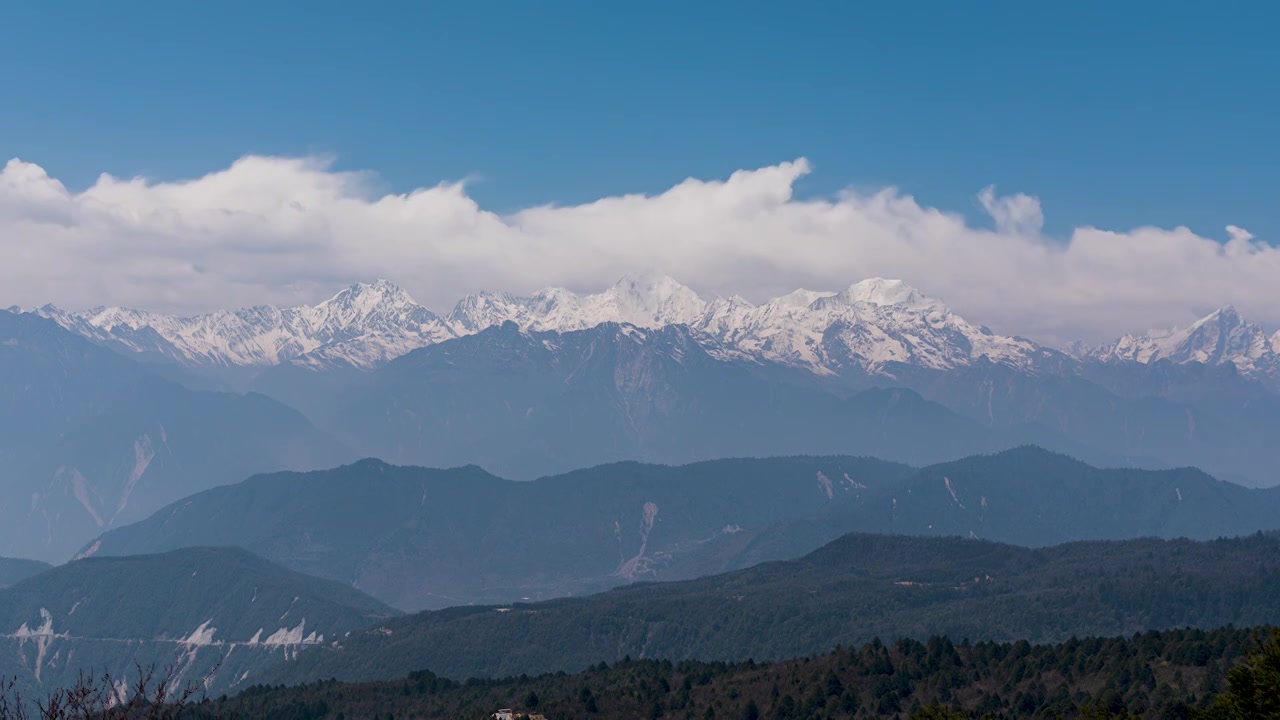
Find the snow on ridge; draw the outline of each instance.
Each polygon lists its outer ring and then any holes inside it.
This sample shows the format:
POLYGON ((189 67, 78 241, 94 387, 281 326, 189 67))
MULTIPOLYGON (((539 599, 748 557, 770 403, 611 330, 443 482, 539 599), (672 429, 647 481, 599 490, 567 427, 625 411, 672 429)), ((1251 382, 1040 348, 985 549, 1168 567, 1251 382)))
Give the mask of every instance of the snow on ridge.
POLYGON ((941 305, 938 301, 927 297, 901 280, 876 277, 858 282, 836 296, 846 303, 863 302, 879 306, 896 306, 917 308, 941 305))
POLYGON ((190 635, 179 641, 180 644, 192 646, 206 646, 214 644, 214 635, 217 629, 212 626, 212 618, 200 624, 190 635))
POLYGON ((1106 362, 1134 362, 1144 364, 1167 360, 1176 364, 1199 363, 1210 365, 1232 365, 1245 377, 1280 378, 1280 331, 1269 337, 1260 325, 1245 321, 1232 305, 1227 305, 1183 327, 1151 330, 1141 335, 1126 335, 1109 344, 1084 348, 1076 354, 1081 358, 1106 362))
POLYGON ((121 308, 96 308, 84 313, 66 312, 48 304, 35 312, 91 339, 134 352, 155 352, 186 365, 267 367, 315 354, 304 365, 338 361, 364 368, 413 349, 455 336, 436 315, 414 301, 407 293, 386 280, 370 283, 355 283, 315 306, 280 308, 268 305, 182 317, 121 308))
POLYGON ((85 313, 67 313, 49 305, 37 311, 74 332, 135 352, 159 353, 186 365, 266 367, 286 363, 319 371, 336 365, 370 369, 421 347, 472 334, 511 320, 524 331, 570 332, 615 323, 650 329, 683 324, 715 357, 785 364, 827 376, 852 365, 874 373, 895 362, 945 370, 983 359, 1025 368, 1044 350, 1028 341, 993 335, 984 328, 969 324, 941 303, 898 279, 869 278, 838 292, 798 290, 757 306, 738 296, 706 300, 668 275, 626 276, 602 292, 582 295, 555 286, 526 297, 500 292, 481 292, 464 297, 447 315, 436 315, 388 280, 353 284, 317 305, 281 309, 269 305, 188 317, 177 317, 121 308, 98 308, 85 313))
POLYGON ((264 639, 261 639, 262 628, 259 630, 247 644, 269 646, 285 646, 319 644, 324 642, 324 635, 314 631, 305 635, 305 618, 302 618, 294 628, 282 627, 264 639))
POLYGON ((770 299, 766 304, 792 307, 807 308, 820 299, 834 296, 838 293, 827 291, 814 291, 801 288, 784 295, 770 299))

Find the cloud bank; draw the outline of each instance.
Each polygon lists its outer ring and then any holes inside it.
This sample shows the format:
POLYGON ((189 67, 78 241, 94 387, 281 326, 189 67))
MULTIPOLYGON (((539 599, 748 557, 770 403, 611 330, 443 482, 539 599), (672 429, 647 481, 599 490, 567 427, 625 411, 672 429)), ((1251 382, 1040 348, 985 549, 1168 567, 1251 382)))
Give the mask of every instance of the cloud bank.
POLYGON ((847 191, 831 198, 795 199, 792 186, 810 167, 805 159, 735 173, 725 180, 689 179, 659 194, 615 196, 576 206, 541 206, 501 216, 477 206, 461 183, 446 183, 405 194, 376 195, 368 173, 337 172, 323 159, 248 156, 220 171, 187 181, 162 182, 101 176, 91 188, 73 194, 36 164, 12 159, 0 173, 0 304, 29 306, 51 302, 74 310, 107 303, 183 313, 264 303, 289 305, 316 302, 354 280, 392 279, 429 307, 445 311, 464 294, 488 288, 527 293, 552 284, 582 291, 599 290, 626 273, 666 272, 706 295, 737 293, 757 302, 802 287, 835 290, 870 276, 897 277, 946 302, 967 319, 1053 343, 1079 337, 1092 340, 1186 322, 1223 304, 1234 304, 1247 318, 1280 325, 1280 251, 1232 225, 1223 239, 1201 237, 1185 228, 1145 227, 1123 231, 1078 227, 1065 242, 1043 237, 1041 203, 1028 195, 1001 196, 988 187, 977 198, 991 218, 991 227, 975 227, 958 214, 924 206, 892 187, 873 193, 847 191))

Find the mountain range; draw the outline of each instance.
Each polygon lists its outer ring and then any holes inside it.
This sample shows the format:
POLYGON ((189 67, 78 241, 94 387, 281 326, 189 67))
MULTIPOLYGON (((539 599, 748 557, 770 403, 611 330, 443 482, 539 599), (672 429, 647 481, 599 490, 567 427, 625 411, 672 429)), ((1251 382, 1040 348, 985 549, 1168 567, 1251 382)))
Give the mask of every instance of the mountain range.
POLYGON ((394 463, 443 467, 473 465, 520 480, 623 460, 682 464, 710 458, 782 455, 864 455, 921 466, 1031 443, 1104 466, 1159 468, 1197 466, 1220 478, 1253 485, 1276 484, 1280 449, 1272 439, 1280 421, 1280 395, 1272 391, 1273 339, 1226 308, 1183 332, 1125 339, 1109 347, 1070 354, 989 332, 900 281, 872 279, 835 293, 798 291, 758 306, 737 298, 706 301, 668 277, 623 280, 603 293, 581 296, 556 288, 525 298, 498 293, 472 295, 443 317, 432 314, 391 283, 356 284, 317 307, 253 309, 184 319, 117 308, 70 314, 47 306, 36 313, 0 313, 0 475, 8 499, 0 505, 0 553, 54 561, 68 558, 101 532, 133 522, 183 497, 267 471, 329 467, 369 455, 394 463))
POLYGON ((981 359, 1027 370, 1068 357, 1078 360, 1230 364, 1246 376, 1274 382, 1280 379, 1280 331, 1269 337, 1260 326, 1243 321, 1229 305, 1185 328, 1130 335, 1102 346, 1076 346, 1068 354, 1021 338, 998 335, 957 315, 943 303, 898 280, 873 277, 838 292, 799 290, 757 305, 737 296, 705 300, 667 275, 625 277, 601 293, 580 295, 563 288, 549 288, 528 297, 489 291, 466 296, 445 316, 434 314, 388 280, 354 284, 318 305, 287 308, 264 306, 185 317, 111 306, 73 313, 48 304, 33 311, 95 341, 141 355, 165 358, 191 367, 222 366, 268 367, 288 362, 320 370, 334 365, 371 368, 413 350, 510 322, 527 331, 563 333, 615 322, 649 329, 683 324, 716 355, 804 368, 818 374, 843 374, 853 367, 862 372, 890 374, 896 364, 943 370, 970 365, 981 359))
POLYGON ((1127 335, 1111 344, 1083 349, 1081 356, 1111 362, 1135 362, 1143 364, 1166 361, 1176 364, 1233 365, 1243 376, 1263 378, 1273 382, 1280 374, 1280 332, 1268 336, 1261 326, 1243 321, 1233 306, 1226 306, 1183 328, 1155 331, 1142 335, 1127 335))
POLYGON ((475 464, 519 480, 625 459, 680 464, 710 458, 804 454, 855 454, 920 465, 1032 442, 1110 465, 1125 461, 1031 422, 992 427, 956 413, 906 388, 891 387, 831 392, 786 369, 716 358, 683 325, 649 329, 611 323, 562 333, 523 331, 511 321, 476 334, 420 349, 334 387, 328 374, 291 375, 298 391, 286 395, 277 384, 261 390, 300 406, 315 422, 351 446, 390 462, 435 466, 475 464))
POLYGON ((1254 490, 1218 481, 1198 470, 1104 470, 1036 448, 1028 447, 917 469, 867 458, 815 457, 719 460, 674 467, 622 462, 526 482, 503 480, 475 467, 441 470, 393 466, 374 459, 327 471, 265 475, 202 492, 168 506, 143 521, 106 532, 82 552, 94 556, 153 554, 188 546, 237 545, 291 569, 349 584, 403 610, 578 595, 636 581, 690 578, 801 556, 849 532, 974 537, 1036 547, 1071 541, 1157 537, 1213 538, 1280 528, 1280 489, 1254 490))
POLYGON ((705 300, 669 277, 625 278, 602 293, 581 295, 556 287, 525 298, 499 292, 470 295, 445 315, 435 315, 388 281, 355 284, 316 306, 285 309, 267 307, 182 318, 111 307, 73 314, 47 306, 36 311, 75 333, 140 360, 151 371, 191 386, 260 393, 293 407, 358 455, 375 455, 392 462, 443 466, 473 464, 520 480, 625 458, 668 463, 729 456, 808 453, 869 454, 919 465, 1033 442, 1099 464, 1157 468, 1195 465, 1223 479, 1260 486, 1279 482, 1280 451, 1270 439, 1280 421, 1280 335, 1271 336, 1227 307, 1182 330, 1153 332, 1097 347, 1049 348, 1023 338, 998 335, 900 281, 873 278, 834 293, 800 290, 758 305, 736 297, 705 300), (911 391, 933 406, 913 401, 913 417, 869 440, 866 390, 911 391), (912 423, 925 416, 943 433, 912 423))
POLYGON ((818 513, 859 494, 861 485, 882 485, 911 473, 910 467, 866 458, 796 458, 767 460, 725 460, 675 467, 620 463, 527 482, 506 481, 474 466, 448 470, 392 466, 374 459, 327 471, 263 475, 194 495, 164 509, 142 522, 107 532, 88 546, 82 554, 97 556, 148 554, 197 545, 237 545, 294 570, 341 581, 403 609, 437 608, 477 602, 498 602, 592 592, 631 581, 658 578, 670 562, 692 555, 714 538, 818 513))

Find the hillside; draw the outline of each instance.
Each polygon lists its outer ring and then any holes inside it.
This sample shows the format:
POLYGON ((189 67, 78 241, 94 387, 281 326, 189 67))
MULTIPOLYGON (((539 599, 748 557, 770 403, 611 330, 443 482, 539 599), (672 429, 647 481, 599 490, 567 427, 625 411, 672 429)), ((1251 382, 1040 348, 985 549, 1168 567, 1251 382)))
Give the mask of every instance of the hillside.
POLYGON ((291 572, 236 548, 190 548, 160 555, 84 559, 49 570, 0 591, 0 676, 17 677, 26 687, 56 687, 73 683, 81 671, 109 671, 118 678, 130 675, 136 661, 144 666, 177 666, 181 682, 207 680, 211 689, 228 689, 244 683, 267 667, 294 657, 302 648, 334 640, 396 613, 387 606, 349 587, 291 572))
MULTIPOLYGON (((476 463, 510 478, 525 479, 618 460, 681 463, 723 457, 810 454, 868 455, 917 465, 999 450, 1036 439, 1062 450, 1082 451, 1081 447, 1038 427, 987 428, 903 388, 869 389, 844 398, 818 386, 813 377, 780 367, 727 358, 701 345, 688 328, 677 326, 651 330, 609 323, 564 333, 524 332, 511 322, 472 335, 415 350, 377 369, 335 396, 316 421, 352 445, 390 462, 442 466, 476 463)), ((323 375, 316 375, 317 394, 328 391, 323 375)))
POLYGON ((27 578, 41 573, 51 568, 49 564, 38 561, 22 559, 6 558, 0 557, 0 588, 12 585, 27 578))
POLYGON ((969 536, 1036 547, 1079 540, 1152 536, 1206 539, 1280 528, 1280 490, 1256 491, 1220 482, 1196 471, 1101 470, 1034 447, 919 469, 868 459, 834 457, 720 460, 673 467, 627 463, 606 465, 524 483, 502 480, 474 467, 442 470, 390 466, 373 460, 322 472, 263 476, 201 493, 167 507, 145 521, 106 533, 85 551, 113 555, 161 552, 186 545, 238 545, 295 570, 355 585, 394 606, 410 610, 581 594, 640 580, 683 579, 738 569, 766 561, 799 557, 849 532, 969 536))
POLYGON ((295 411, 265 396, 193 391, 157 376, 136 361, 100 347, 35 315, 0 312, 0 486, 8 501, 0 503, 0 553, 60 562, 106 529, 142 519, 167 504, 208 487, 237 481, 255 472, 328 466, 348 458, 344 449, 295 411))
POLYGON ((1076 543, 1036 550, 954 538, 918 538, 848 535, 797 561, 768 563, 741 571, 690 581, 633 585, 594 596, 501 607, 458 608, 403 617, 342 642, 340 647, 316 649, 270 677, 290 682, 333 677, 346 680, 373 680, 399 677, 423 667, 452 678, 579 670, 602 661, 613 663, 624 657, 709 660, 786 659, 880 638, 943 636, 1004 641, 1059 642, 1074 636, 1126 634, 1151 629, 1280 623, 1280 535, 1207 542, 1146 540, 1076 543))
POLYGON ((665 567, 705 545, 710 539, 817 513, 848 502, 863 491, 858 487, 892 484, 912 471, 905 466, 864 458, 781 458, 762 460, 723 460, 677 467, 619 463, 529 482, 505 481, 474 467, 440 470, 392 466, 373 460, 322 472, 262 476, 192 496, 135 525, 107 533, 89 548, 101 556, 152 553, 192 545, 238 545, 296 570, 352 584, 398 607, 410 609, 579 594, 640 579, 660 577, 665 567))
POLYGON ((1032 547, 1082 540, 1115 540, 1142 537, 1209 539, 1280 529, 1280 489, 1251 489, 1217 480, 1193 468, 1155 471, 1093 467, 1076 460, 1031 446, 991 455, 976 456, 920 469, 899 483, 863 490, 857 499, 819 516, 800 518, 715 539, 667 570, 666 579, 688 578, 745 567, 768 560, 798 557, 850 531, 890 534, 972 537, 1032 547))

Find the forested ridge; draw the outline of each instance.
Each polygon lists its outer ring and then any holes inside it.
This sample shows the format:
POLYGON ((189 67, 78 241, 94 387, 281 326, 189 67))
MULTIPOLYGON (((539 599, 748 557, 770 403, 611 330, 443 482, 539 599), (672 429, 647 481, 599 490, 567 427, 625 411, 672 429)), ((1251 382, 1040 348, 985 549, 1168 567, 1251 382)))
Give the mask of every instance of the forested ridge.
POLYGON ((614 664, 625 656, 679 660, 779 660, 821 654, 840 644, 855 646, 879 637, 890 643, 903 636, 923 640, 935 635, 1008 642, 1056 643, 1073 637, 1130 635, 1152 629, 1280 625, 1280 536, 1262 535, 1205 542, 1149 540, 1076 543, 1037 550, 958 538, 922 538, 850 534, 799 560, 764 564, 742 571, 691 581, 634 585, 594 596, 503 607, 464 607, 397 618, 363 633, 354 633, 335 647, 315 648, 261 676, 261 682, 292 684, 334 677, 352 682, 396 678, 424 668, 453 679, 579 671, 603 661, 614 664))
POLYGON ((1256 658, 1246 672, 1243 659, 1263 646, 1268 630, 1226 628, 1208 631, 1185 629, 1139 633, 1128 637, 1076 639, 1053 645, 957 641, 937 636, 924 642, 906 639, 887 644, 876 640, 856 648, 840 648, 819 656, 775 663, 626 660, 611 666, 603 663, 581 673, 456 682, 423 670, 394 681, 355 684, 327 681, 292 687, 255 686, 232 698, 206 702, 197 708, 200 717, 283 720, 449 718, 484 718, 500 707, 544 715, 549 719, 600 720, 646 718, 745 720, 808 718, 1078 718, 1139 718, 1150 719, 1272 717, 1268 715, 1239 714, 1238 697, 1229 694, 1244 677, 1257 686, 1265 676, 1255 668, 1276 667, 1279 631, 1270 639, 1271 657, 1256 658))

